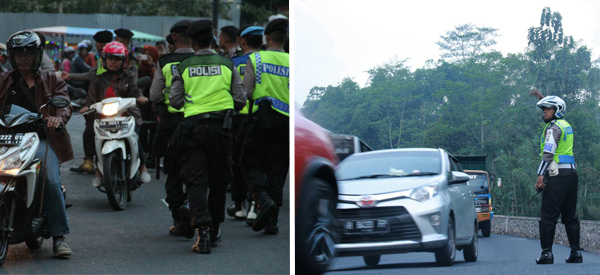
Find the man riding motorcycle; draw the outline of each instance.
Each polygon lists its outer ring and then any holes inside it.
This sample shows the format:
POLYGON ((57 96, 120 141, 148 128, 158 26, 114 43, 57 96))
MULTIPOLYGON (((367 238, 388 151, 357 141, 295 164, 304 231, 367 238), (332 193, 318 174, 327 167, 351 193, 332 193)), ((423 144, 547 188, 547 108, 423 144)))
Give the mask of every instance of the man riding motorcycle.
MULTIPOLYGON (((86 106, 79 110, 82 114, 89 110, 89 106, 106 98, 113 97, 121 97, 123 98, 132 97, 136 98, 140 105, 146 104, 148 100, 137 86, 137 74, 126 68, 128 57, 128 52, 126 47, 120 42, 113 41, 105 46, 101 54, 103 66, 108 70, 91 81, 86 100, 86 106)), ((135 131, 139 134, 142 121, 141 113, 139 107, 128 109, 127 113, 135 118, 136 122, 136 127, 135 131)), ((149 182, 152 179, 145 165, 144 158, 141 157, 140 174, 140 178, 143 183, 149 182)), ((99 170, 96 168, 96 175, 92 182, 93 187, 100 187, 102 184, 102 176, 99 170)), ((88 133, 94 136, 93 123, 86 126, 84 136, 88 133)), ((86 155, 93 155, 95 151, 93 143, 91 148, 86 150, 86 155)), ((139 142, 139 154, 143 157, 143 151, 139 142)))
POLYGON ((0 106, 5 106, 11 104, 17 105, 35 113, 41 112, 48 121, 46 127, 38 132, 41 142, 35 157, 46 160, 47 171, 41 173, 46 176, 45 190, 43 197, 43 211, 47 213, 48 223, 48 232, 53 238, 53 251, 55 256, 62 257, 67 257, 73 254, 71 250, 64 240, 64 236, 70 233, 60 177, 59 165, 74 158, 69 134, 66 129, 62 131, 54 131, 61 125, 66 125, 72 115, 72 107, 58 108, 47 106, 40 110, 38 109, 56 95, 69 98, 65 82, 57 78, 53 71, 44 71, 40 70, 43 54, 43 43, 38 35, 29 31, 20 31, 10 36, 7 43, 7 50, 10 63, 14 71, 0 73, 0 106), (48 141, 50 146, 45 146, 48 141))

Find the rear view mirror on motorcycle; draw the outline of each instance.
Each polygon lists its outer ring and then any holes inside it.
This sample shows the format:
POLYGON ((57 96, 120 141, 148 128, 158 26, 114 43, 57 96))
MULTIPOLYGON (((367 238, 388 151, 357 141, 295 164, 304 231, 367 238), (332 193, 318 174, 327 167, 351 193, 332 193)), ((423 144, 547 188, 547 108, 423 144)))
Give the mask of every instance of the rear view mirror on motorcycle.
POLYGON ((57 108, 64 108, 70 105, 70 101, 68 98, 59 96, 55 96, 50 99, 49 104, 57 108))
POLYGON ((137 87, 139 88, 143 88, 150 85, 151 84, 151 80, 148 76, 144 76, 146 77, 139 78, 137 82, 137 87))

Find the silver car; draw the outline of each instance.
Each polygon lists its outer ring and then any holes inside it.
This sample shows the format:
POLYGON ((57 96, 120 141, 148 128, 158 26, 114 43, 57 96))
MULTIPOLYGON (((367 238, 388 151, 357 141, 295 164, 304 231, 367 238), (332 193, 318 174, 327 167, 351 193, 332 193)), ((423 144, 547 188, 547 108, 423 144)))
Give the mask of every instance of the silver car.
POLYGON ((339 164, 336 170, 339 192, 337 223, 337 242, 335 249, 337 256, 363 256, 366 264, 371 266, 378 265, 381 254, 390 254, 412 252, 434 252, 438 265, 449 266, 453 264, 457 250, 463 250, 465 261, 475 262, 478 256, 477 219, 473 196, 468 184, 469 176, 464 173, 454 157, 442 149, 415 148, 376 151, 352 155, 339 164))

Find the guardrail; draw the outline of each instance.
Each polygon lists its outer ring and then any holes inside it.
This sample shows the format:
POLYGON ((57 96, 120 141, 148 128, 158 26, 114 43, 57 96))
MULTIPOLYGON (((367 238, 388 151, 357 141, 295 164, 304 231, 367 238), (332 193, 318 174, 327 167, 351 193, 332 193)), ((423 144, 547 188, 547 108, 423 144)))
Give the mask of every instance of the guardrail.
MULTIPOLYGON (((504 234, 521 236, 534 239, 539 239, 539 218, 523 217, 514 217, 510 216, 494 215, 492 222, 492 232, 496 234, 504 234)), ((583 248, 587 250, 600 250, 600 221, 589 221, 586 220, 580 221, 581 225, 580 237, 581 237, 580 243, 583 248)), ((554 242, 558 244, 569 245, 564 226, 559 220, 556 227, 556 232, 554 242)))

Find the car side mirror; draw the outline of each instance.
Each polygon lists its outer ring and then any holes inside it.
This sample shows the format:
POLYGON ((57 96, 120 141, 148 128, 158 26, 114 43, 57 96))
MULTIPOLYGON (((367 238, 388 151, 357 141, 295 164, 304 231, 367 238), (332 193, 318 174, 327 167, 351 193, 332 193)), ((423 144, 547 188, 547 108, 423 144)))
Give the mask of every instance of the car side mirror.
POLYGON ((55 96, 51 98, 48 104, 57 108, 64 108, 70 105, 71 103, 69 99, 65 97, 59 96, 55 96))
POLYGON ((456 171, 452 171, 451 174, 451 178, 449 182, 451 184, 464 183, 469 181, 470 177, 465 173, 456 171))

